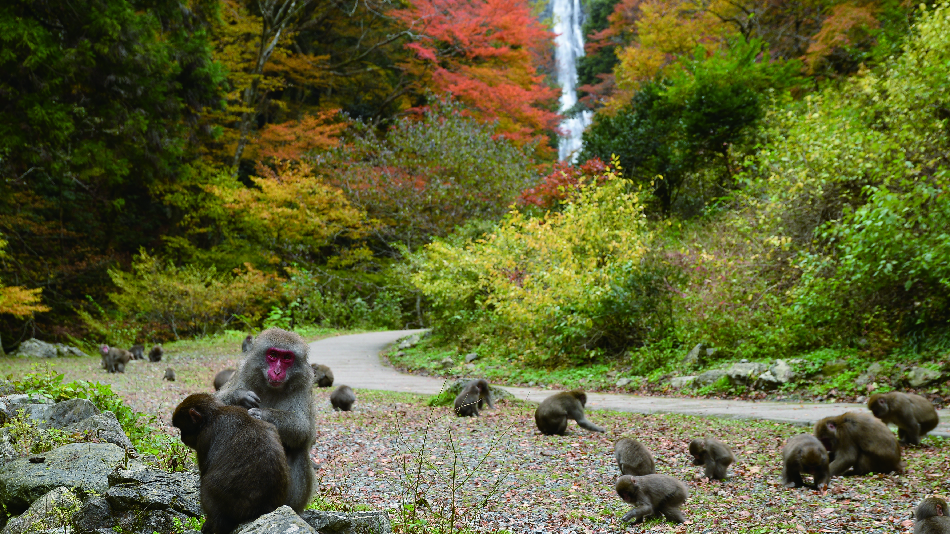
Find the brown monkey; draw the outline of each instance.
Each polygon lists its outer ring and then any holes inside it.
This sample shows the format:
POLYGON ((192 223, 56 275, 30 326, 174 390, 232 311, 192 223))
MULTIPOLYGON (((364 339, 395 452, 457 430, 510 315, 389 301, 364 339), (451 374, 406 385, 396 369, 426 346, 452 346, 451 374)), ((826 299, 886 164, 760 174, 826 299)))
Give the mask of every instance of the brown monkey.
POLYGON ((144 350, 144 346, 141 344, 134 344, 129 350, 134 360, 145 360, 144 350))
POLYGON ((106 369, 109 373, 124 372, 126 364, 132 359, 132 354, 126 350, 113 347, 111 348, 107 345, 102 345, 100 349, 103 355, 103 363, 106 369))
POLYGON ((647 448, 641 443, 634 438, 623 437, 616 441, 615 446, 615 457, 619 468, 622 475, 642 476, 655 473, 655 465, 653 457, 647 448))
POLYGON ((288 463, 280 438, 273 424, 251 417, 244 408, 223 405, 210 394, 193 394, 186 398, 173 413, 173 425, 181 430, 181 439, 184 444, 196 450, 200 477, 200 500, 207 517, 202 530, 203 534, 228 534, 241 523, 249 521, 275 510, 286 502, 290 483, 288 463))
POLYGON ((176 375, 173 369, 169 367, 169 368, 166 369, 163 379, 170 381, 175 381, 176 379, 176 375))
POLYGON ((932 403, 920 395, 897 392, 892 392, 884 394, 876 394, 871 396, 868 401, 868 407, 876 417, 886 423, 895 424, 898 428, 898 436, 901 442, 906 445, 919 445, 921 437, 936 427, 939 421, 938 414, 932 403))
POLYGON ((324 388, 331 387, 334 380, 334 375, 328 366, 320 364, 310 364, 314 374, 314 380, 313 384, 319 387, 324 388))
POLYGON ((540 404, 535 413, 536 426, 544 435, 565 435, 568 419, 573 419, 582 427, 588 430, 598 432, 605 432, 605 429, 594 424, 587 420, 584 413, 584 408, 587 398, 585 393, 580 389, 556 394, 547 398, 540 404))
POLYGON ((622 500, 633 505, 632 510, 623 516, 622 521, 627 522, 635 518, 634 524, 639 523, 646 517, 663 515, 668 521, 678 523, 685 522, 685 517, 679 508, 688 499, 688 490, 684 484, 672 477, 661 474, 649 474, 642 476, 623 475, 618 478, 615 488, 622 500))
POLYGON ((814 482, 813 487, 817 490, 822 492, 826 491, 830 480, 828 452, 819 440, 810 434, 801 434, 789 438, 783 449, 783 464, 782 481, 785 486, 791 488, 805 485, 801 473, 812 474, 814 482))
POLYGON ((929 497, 922 500, 916 509, 915 514, 914 534, 950 534, 950 517, 948 514, 947 503, 943 499, 936 497, 929 497))
POLYGON ((494 408, 491 399, 489 385, 485 379, 471 380, 462 390, 456 398, 454 402, 454 409, 457 416, 464 417, 479 416, 479 411, 486 403, 489 407, 494 408))
POLYGON ((232 377, 215 396, 227 405, 239 405, 247 408, 250 416, 275 424, 285 449, 291 478, 286 504, 299 513, 308 503, 314 488, 314 475, 311 463, 310 452, 316 440, 316 424, 313 391, 313 370, 307 363, 309 347, 298 334, 272 327, 260 334, 232 377))
POLYGON ((873 472, 878 473, 887 473, 893 471, 902 472, 901 457, 901 449, 893 435, 886 425, 867 413, 847 412, 841 415, 822 419, 815 424, 814 436, 822 443, 832 459, 829 466, 830 476, 853 475, 861 475, 873 472))
POLYGON ((213 381, 214 390, 218 391, 228 382, 235 372, 235 368, 227 368, 217 373, 213 381))
POLYGON ((330 403, 335 410, 344 411, 350 411, 356 399, 355 392, 349 386, 343 385, 339 385, 330 396, 330 403))
POLYGON ((694 456, 693 465, 705 465, 705 476, 710 479, 722 480, 726 478, 728 466, 735 462, 735 457, 729 447, 724 443, 717 439, 708 437, 693 439, 689 445, 689 453, 694 456))
POLYGON ((164 351, 161 345, 155 345, 149 353, 149 361, 154 363, 159 361, 163 358, 164 351))
POLYGON ((253 345, 254 339, 252 335, 248 334, 242 342, 242 353, 248 352, 253 345))

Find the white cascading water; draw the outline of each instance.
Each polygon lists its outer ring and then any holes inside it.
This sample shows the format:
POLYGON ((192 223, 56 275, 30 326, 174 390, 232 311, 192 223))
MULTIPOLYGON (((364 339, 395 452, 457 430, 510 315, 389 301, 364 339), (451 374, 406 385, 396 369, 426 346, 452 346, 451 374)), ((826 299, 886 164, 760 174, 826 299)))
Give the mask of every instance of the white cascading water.
MULTIPOLYGON (((555 22, 554 31, 557 35, 555 39, 555 53, 558 83, 562 90, 560 101, 560 113, 564 113, 577 103, 577 87, 578 81, 577 60, 584 55, 584 38, 582 32, 582 12, 579 0, 552 0, 553 18, 555 22)), ((582 133, 591 122, 592 114, 589 110, 563 120, 560 126, 563 134, 559 141, 559 159, 573 162, 582 146, 582 133)))

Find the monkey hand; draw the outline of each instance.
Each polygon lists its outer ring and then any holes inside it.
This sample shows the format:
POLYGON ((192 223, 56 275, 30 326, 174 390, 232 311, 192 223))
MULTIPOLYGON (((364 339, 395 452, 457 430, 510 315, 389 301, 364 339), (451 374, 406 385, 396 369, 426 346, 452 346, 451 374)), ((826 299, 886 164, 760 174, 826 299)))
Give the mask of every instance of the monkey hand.
POLYGON ((259 407, 260 399, 258 395, 254 392, 249 390, 242 390, 236 393, 235 398, 236 404, 248 409, 248 410, 259 407))
POLYGON ((264 420, 264 413, 263 409, 259 408, 249 408, 248 411, 248 415, 255 418, 260 420, 264 420))

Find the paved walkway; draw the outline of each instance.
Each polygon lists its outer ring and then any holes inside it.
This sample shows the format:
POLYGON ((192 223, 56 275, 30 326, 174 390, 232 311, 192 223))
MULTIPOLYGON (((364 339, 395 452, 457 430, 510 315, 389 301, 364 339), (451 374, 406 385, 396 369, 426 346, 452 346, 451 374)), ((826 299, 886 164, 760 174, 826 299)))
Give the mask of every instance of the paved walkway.
MULTIPOLYGON (((309 361, 328 365, 333 371, 336 384, 344 384, 357 388, 432 394, 440 393, 444 379, 403 374, 384 363, 379 355, 389 345, 398 339, 422 330, 402 330, 333 337, 311 343, 309 361)), ((604 409, 640 413, 674 413, 744 419, 758 419, 810 426, 823 417, 837 415, 849 410, 867 410, 862 404, 842 403, 757 402, 728 400, 656 397, 615 394, 588 393, 587 409, 604 409)), ((503 386, 519 399, 538 402, 557 391, 541 389, 503 386)), ((950 410, 939 410, 941 423, 931 434, 950 438, 950 410)))

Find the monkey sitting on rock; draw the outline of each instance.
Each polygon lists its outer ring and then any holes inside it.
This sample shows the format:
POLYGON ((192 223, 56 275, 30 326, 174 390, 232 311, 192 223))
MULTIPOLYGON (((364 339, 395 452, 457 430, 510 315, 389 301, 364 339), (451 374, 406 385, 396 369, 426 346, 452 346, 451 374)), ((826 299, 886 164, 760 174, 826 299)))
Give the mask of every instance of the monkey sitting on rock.
POLYGON ((875 416, 886 424, 891 423, 898 427, 898 436, 902 444, 909 445, 919 445, 921 437, 936 427, 939 422, 939 418, 936 409, 929 400, 919 395, 899 392, 891 392, 884 394, 874 394, 868 400, 867 406, 875 416))
POLYGON ((195 394, 186 398, 175 410, 172 419, 173 425, 181 430, 181 439, 184 444, 196 450, 200 477, 200 502, 207 517, 202 530, 202 534, 228 534, 239 525, 273 511, 286 503, 290 481, 288 462, 275 425, 250 416, 245 408, 223 405, 210 394, 195 394))
POLYGON ((568 419, 574 419, 582 428, 596 432, 605 432, 605 429, 587 420, 584 413, 584 408, 587 398, 586 394, 580 390, 571 391, 558 393, 547 398, 539 405, 535 413, 536 426, 544 435, 562 435, 566 433, 568 419))
POLYGON ((634 507, 621 520, 626 523, 635 518, 634 524, 642 522, 644 518, 652 516, 664 516, 669 522, 682 523, 686 520, 679 507, 687 500, 689 494, 685 485, 674 478, 664 474, 650 474, 642 476, 623 475, 618 478, 615 488, 619 496, 634 507))

